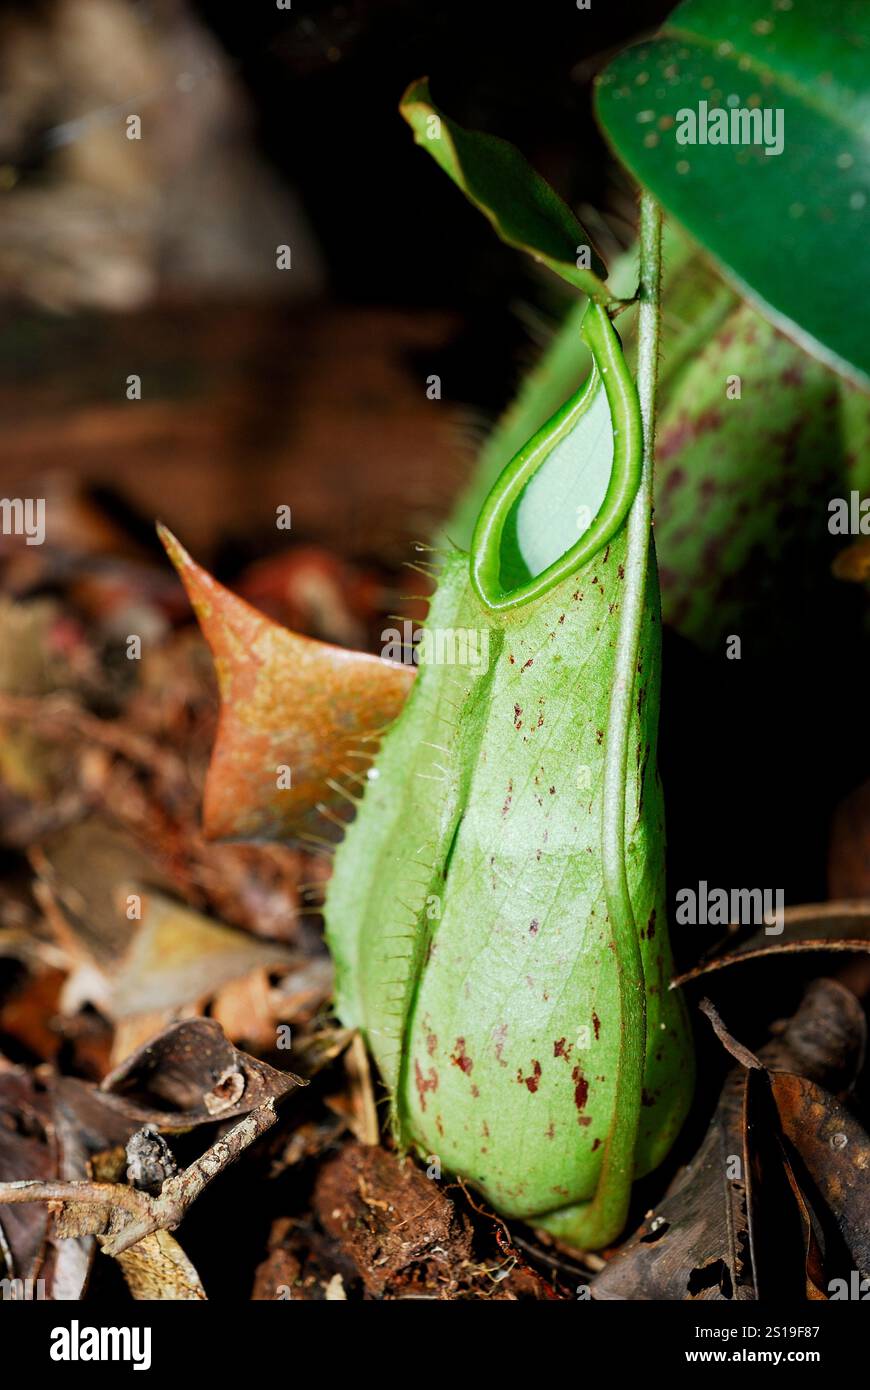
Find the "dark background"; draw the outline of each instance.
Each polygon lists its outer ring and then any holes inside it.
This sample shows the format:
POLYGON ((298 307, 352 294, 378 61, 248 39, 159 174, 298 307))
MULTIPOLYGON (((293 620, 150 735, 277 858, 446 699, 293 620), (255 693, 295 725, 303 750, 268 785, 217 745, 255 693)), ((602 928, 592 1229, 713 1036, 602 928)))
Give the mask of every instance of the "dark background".
POLYGON ((448 197, 443 175, 416 147, 397 109, 403 91, 412 80, 428 74, 436 102, 462 124, 488 130, 519 145, 540 171, 572 203, 604 204, 613 169, 591 112, 590 82, 612 53, 659 23, 674 6, 666 0, 596 1, 590 11, 578 11, 572 0, 506 5, 484 0, 362 0, 341 6, 317 0, 295 0, 293 11, 277 11, 273 5, 215 4, 201 0, 196 8, 235 62, 255 108, 259 143, 273 164, 300 193, 328 262, 336 296, 348 301, 442 306, 493 302, 503 284, 516 282, 516 254, 494 242, 485 220, 456 193, 448 197))
MULTIPOLYGON (((466 320, 462 337, 446 363, 452 396, 493 409, 505 403, 505 384, 515 380, 515 354, 527 336, 516 310, 516 295, 529 271, 515 251, 497 241, 488 224, 416 145, 396 108, 407 85, 420 76, 429 76, 434 100, 460 124, 493 132, 515 143, 571 205, 588 204, 608 214, 627 236, 628 183, 615 166, 591 112, 591 81, 615 51, 657 26, 674 5, 666 0, 595 1, 591 10, 579 11, 572 0, 503 5, 486 0, 362 0, 344 5, 297 0, 291 12, 260 6, 199 3, 197 9, 236 64, 255 111, 258 145, 277 171, 299 192, 327 262, 332 294, 344 303, 459 309, 466 320)), ((529 296, 545 302, 559 287, 530 285, 529 296)))

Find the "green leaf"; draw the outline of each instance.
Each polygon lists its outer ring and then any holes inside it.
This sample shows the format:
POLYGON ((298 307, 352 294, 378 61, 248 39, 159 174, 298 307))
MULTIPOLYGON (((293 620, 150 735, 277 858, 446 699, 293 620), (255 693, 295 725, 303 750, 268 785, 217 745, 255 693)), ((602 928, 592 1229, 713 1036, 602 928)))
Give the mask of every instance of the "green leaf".
POLYGON ((733 282, 781 329, 837 370, 867 384, 870 379, 870 339, 855 307, 870 300, 867 211, 870 194, 870 99, 867 76, 870 66, 870 7, 865 0, 761 0, 687 0, 669 18, 659 36, 620 55, 598 80, 596 103, 600 121, 623 161, 675 218, 713 254, 733 282), (726 112, 728 143, 699 143, 713 111, 726 112), (695 113, 697 143, 677 143, 691 134, 689 112, 695 113), (752 135, 753 143, 730 143, 742 135, 752 135))
POLYGON ((466 130, 445 116, 431 101, 427 78, 411 83, 402 100, 399 110, 414 131, 416 143, 428 151, 472 203, 485 214, 503 241, 527 252, 573 286, 606 305, 613 299, 604 282, 608 272, 578 219, 513 145, 496 136, 466 130), (584 269, 577 265, 582 247, 589 250, 590 268, 584 269))

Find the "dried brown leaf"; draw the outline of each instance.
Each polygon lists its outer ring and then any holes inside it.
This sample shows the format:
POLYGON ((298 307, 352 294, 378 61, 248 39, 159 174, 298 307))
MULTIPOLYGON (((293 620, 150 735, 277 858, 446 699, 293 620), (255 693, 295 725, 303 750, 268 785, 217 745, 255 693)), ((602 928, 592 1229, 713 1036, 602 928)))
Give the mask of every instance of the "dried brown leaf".
POLYGON ((221 699, 220 723, 204 792, 203 821, 208 838, 332 840, 338 823, 347 819, 359 781, 375 752, 378 737, 400 711, 413 679, 413 668, 302 637, 271 621, 217 582, 194 562, 171 533, 161 526, 160 535, 183 582, 214 657, 221 699), (290 787, 279 787, 280 768, 290 768, 290 787))
POLYGON ((277 1100, 299 1085, 308 1084, 290 1072, 279 1071, 260 1060, 233 1047, 215 1019, 191 1019, 173 1024, 137 1051, 102 1081, 99 1097, 121 1109, 139 1123, 156 1123, 160 1129, 183 1129, 199 1123, 241 1116, 270 1101, 277 1100))
POLYGON ((126 886, 141 899, 141 921, 129 925, 134 928, 129 948, 110 985, 108 1003, 112 1016, 120 1018, 160 1008, 173 1008, 211 997, 231 981, 238 982, 267 968, 287 967, 295 959, 287 947, 219 924, 180 903, 134 884, 126 886))
POLYGON ((771 1074, 771 1085, 784 1135, 797 1154, 817 1193, 833 1217, 858 1271, 864 1276, 870 1276, 870 1137, 841 1101, 810 1079, 777 1070, 771 1074))
MULTIPOLYGON (((678 1173, 664 1197, 591 1285, 594 1299, 753 1300, 758 1296, 756 1263, 765 1266, 768 1232, 751 1229, 751 1219, 760 1208, 760 1188, 770 1194, 771 1175, 781 1177, 781 1157, 770 1152, 770 1141, 777 1139, 775 1114, 772 1134, 766 1070, 740 1065, 728 1073, 714 1117, 694 1159, 678 1173)), ((814 1081, 834 1090, 846 1088, 856 1075, 864 1053, 866 1025, 862 1009, 851 992, 835 981, 822 979, 811 983, 799 1008, 780 1035, 761 1048, 756 1059, 763 1067, 799 1070, 814 1081)))
POLYGON ((130 1249, 122 1252, 116 1257, 133 1298, 137 1300, 184 1301, 204 1301, 207 1296, 197 1271, 175 1238, 165 1230, 158 1230, 146 1236, 130 1249))

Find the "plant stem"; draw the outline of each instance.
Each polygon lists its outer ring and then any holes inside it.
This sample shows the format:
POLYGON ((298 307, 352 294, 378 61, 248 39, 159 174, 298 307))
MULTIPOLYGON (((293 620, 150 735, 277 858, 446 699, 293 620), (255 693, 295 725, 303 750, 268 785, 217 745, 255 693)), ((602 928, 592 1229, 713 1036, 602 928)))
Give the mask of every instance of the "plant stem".
POLYGON ((643 456, 641 479, 627 522, 627 558, 605 760, 602 835, 604 887, 617 961, 622 1031, 615 1105, 597 1193, 594 1203, 605 1239, 614 1239, 625 1223, 630 1195, 646 1061, 646 992, 639 936, 630 898, 626 862, 626 774, 635 681, 647 586, 652 509, 655 399, 660 323, 661 245, 661 210, 650 194, 642 190, 640 206, 640 268, 637 382, 642 424, 643 456))

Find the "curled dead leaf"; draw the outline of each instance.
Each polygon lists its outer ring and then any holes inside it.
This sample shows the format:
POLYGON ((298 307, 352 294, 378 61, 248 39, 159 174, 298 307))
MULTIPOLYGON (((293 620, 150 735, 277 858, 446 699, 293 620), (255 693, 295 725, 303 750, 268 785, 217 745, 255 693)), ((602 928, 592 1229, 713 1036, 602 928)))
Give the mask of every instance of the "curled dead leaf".
POLYGON ((268 1064, 233 1047, 215 1020, 197 1018, 174 1023, 138 1050, 102 1080, 100 1097, 121 1106, 140 1123, 155 1123, 162 1129, 181 1129, 213 1120, 241 1116, 268 1102, 278 1100, 294 1088, 309 1084, 292 1073, 279 1071, 268 1064))

